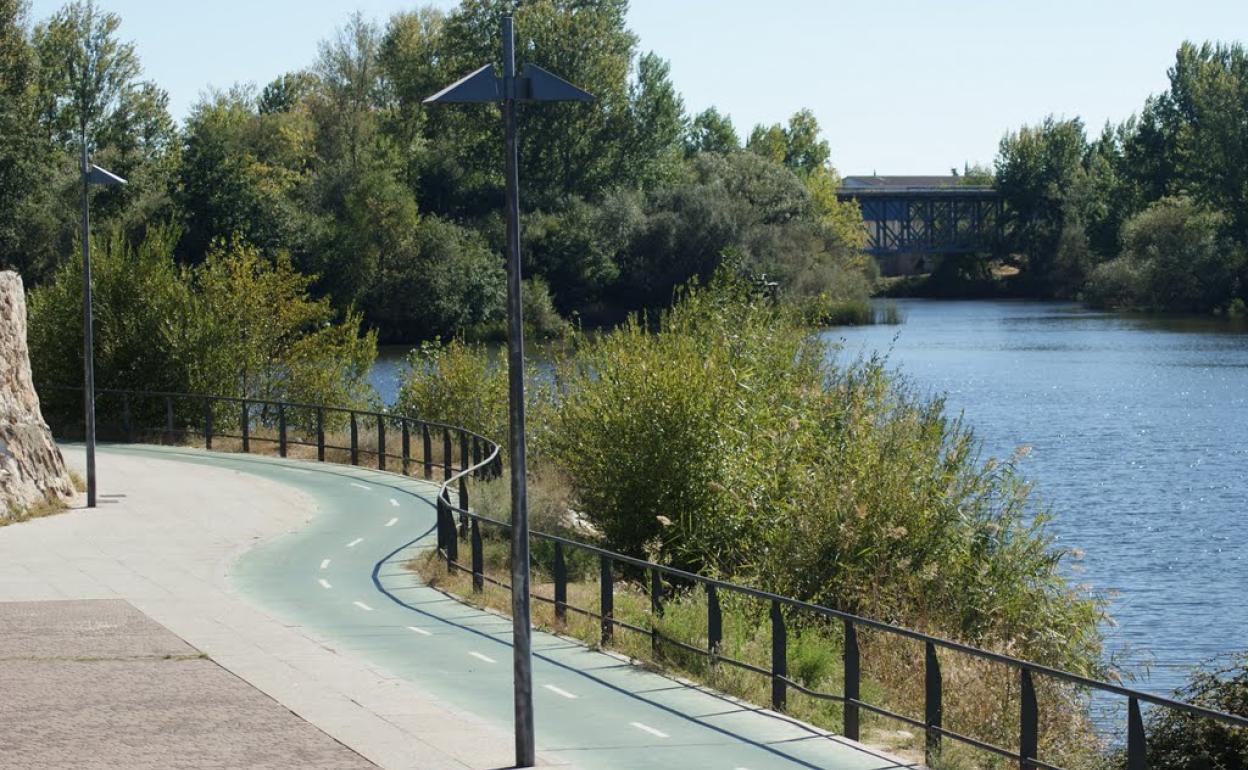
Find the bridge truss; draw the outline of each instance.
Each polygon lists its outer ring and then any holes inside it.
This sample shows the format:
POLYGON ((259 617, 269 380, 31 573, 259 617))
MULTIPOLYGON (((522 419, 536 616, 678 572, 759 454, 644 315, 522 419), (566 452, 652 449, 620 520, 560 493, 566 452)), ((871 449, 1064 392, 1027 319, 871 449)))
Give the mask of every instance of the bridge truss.
POLYGON ((860 204, 867 236, 866 250, 876 256, 910 254, 937 255, 1000 251, 1003 221, 1001 197, 990 187, 967 186, 925 190, 842 190, 837 193, 842 200, 855 200, 860 204))

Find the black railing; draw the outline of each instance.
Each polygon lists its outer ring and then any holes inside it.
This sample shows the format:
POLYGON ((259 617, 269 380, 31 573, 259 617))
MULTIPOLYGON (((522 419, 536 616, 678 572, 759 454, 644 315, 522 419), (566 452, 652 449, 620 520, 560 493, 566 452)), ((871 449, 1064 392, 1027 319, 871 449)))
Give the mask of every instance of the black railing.
MULTIPOLYGON (((553 605, 556 617, 564 620, 568 610, 599 621, 601 644, 611 644, 616 627, 649 636, 654 652, 666 644, 770 679, 772 709, 785 711, 789 690, 843 705, 843 735, 858 741, 864 711, 922 730, 929 763, 938 755, 946 738, 1019 763, 1022 770, 1064 770, 1038 757, 1040 726, 1037 680, 1044 679, 1126 699, 1127 710, 1126 770, 1147 770, 1147 740, 1140 704, 1147 704, 1248 729, 1248 718, 1099 680, 853 614, 624 555, 564 537, 531 530, 533 540, 552 544, 549 569, 553 577, 553 599, 534 592, 533 598, 553 605), (1002 747, 945 727, 941 651, 954 652, 1007 667, 1018 676, 1018 746, 1002 747), (917 718, 865 701, 862 695, 862 658, 859 633, 863 628, 910 640, 923 645, 923 717, 917 718), (819 692, 788 676, 788 616, 801 610, 841 625, 843 687, 840 693, 819 692), (761 666, 723 654, 722 597, 728 593, 767 603, 771 638, 770 666, 761 666), (690 592, 700 587, 706 600, 707 633, 704 647, 664 636, 655 621, 662 616, 666 594, 664 579, 690 592), (614 604, 617 566, 648 577, 650 625, 645 627, 615 617, 614 604), (568 603, 568 550, 584 552, 598 559, 599 611, 568 603)), ((511 524, 474 513, 469 503, 468 478, 493 479, 501 474, 501 447, 488 438, 462 428, 390 413, 267 400, 127 390, 100 390, 97 397, 98 433, 103 439, 176 441, 201 440, 207 449, 221 448, 213 439, 236 439, 242 452, 250 452, 257 441, 275 444, 284 458, 292 447, 316 448, 316 460, 328 461, 327 449, 345 453, 352 465, 371 454, 378 469, 410 475, 414 469, 430 481, 441 468, 441 484, 437 499, 437 550, 449 569, 471 572, 473 591, 482 591, 487 583, 509 590, 508 584, 485 573, 482 524, 505 532, 511 524), (361 421, 375 429, 376 446, 361 447, 359 439, 361 421), (345 424, 349 430, 349 445, 328 444, 328 437, 345 424), (470 564, 459 562, 459 540, 467 538, 470 545, 470 564), (391 453, 387 435, 401 434, 400 453, 391 453), (421 453, 415 456, 411 447, 418 432, 421 453), (137 424, 135 414, 144 415, 143 425, 137 424), (433 450, 440 438, 440 458, 433 450)))

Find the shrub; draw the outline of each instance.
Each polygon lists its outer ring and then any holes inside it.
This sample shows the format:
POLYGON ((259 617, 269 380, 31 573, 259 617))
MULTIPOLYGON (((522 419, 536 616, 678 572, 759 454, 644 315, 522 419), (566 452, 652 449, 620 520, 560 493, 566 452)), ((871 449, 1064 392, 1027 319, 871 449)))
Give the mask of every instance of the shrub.
MULTIPOLYGON (((1147 724, 1148 746, 1148 766, 1156 770, 1239 770, 1248 766, 1248 729, 1229 726, 1212 720, 1199 718, 1172 709, 1158 708, 1151 712, 1147 724)), ((1240 653, 1220 666, 1210 664, 1195 672, 1188 683, 1174 694, 1174 698, 1200 706, 1242 716, 1248 716, 1248 653, 1240 653)))
MULTIPOLYGON (((176 267, 171 253, 179 235, 173 228, 153 227, 138 246, 129 246, 118 231, 93 241, 96 382, 99 389, 126 388, 363 406, 372 394, 366 378, 376 353, 374 334, 360 334, 359 314, 348 313, 340 320, 326 299, 312 299, 307 293, 313 278, 298 273, 284 255, 270 260, 243 242, 216 243, 205 262, 194 269, 176 267)), ((30 342, 33 371, 40 385, 78 383, 81 377, 82 272, 80 260, 67 260, 48 282, 32 291, 30 301, 30 342)), ((44 388, 44 408, 54 416, 76 419, 79 397, 44 388)))
POLYGON ((1065 556, 1044 533, 1045 520, 1012 462, 978 462, 978 445, 967 428, 945 414, 943 402, 918 397, 876 360, 843 363, 784 305, 751 300, 748 285, 721 278, 711 290, 692 289, 673 310, 660 316, 657 334, 636 318, 618 330, 584 343, 582 354, 559 369, 558 393, 547 440, 552 457, 570 476, 580 506, 614 549, 740 580, 793 596, 978 642, 995 644, 1043 661, 1091 672, 1099 665, 1101 604, 1067 586, 1058 567, 1065 556))
POLYGON ((462 427, 503 443, 508 434, 507 405, 508 393, 505 362, 494 362, 485 346, 454 339, 445 343, 439 340, 424 343, 409 354, 394 410, 405 415, 462 427))

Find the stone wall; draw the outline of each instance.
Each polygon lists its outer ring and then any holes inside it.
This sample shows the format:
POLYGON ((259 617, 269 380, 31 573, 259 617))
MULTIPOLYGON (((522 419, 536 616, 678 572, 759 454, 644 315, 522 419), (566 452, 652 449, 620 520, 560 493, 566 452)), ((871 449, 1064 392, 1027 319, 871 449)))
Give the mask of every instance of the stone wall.
POLYGON ((75 489, 61 455, 42 416, 38 398, 33 386, 26 336, 27 323, 24 287, 19 274, 9 271, 0 271, 0 519, 48 499, 67 503, 74 495, 75 489))

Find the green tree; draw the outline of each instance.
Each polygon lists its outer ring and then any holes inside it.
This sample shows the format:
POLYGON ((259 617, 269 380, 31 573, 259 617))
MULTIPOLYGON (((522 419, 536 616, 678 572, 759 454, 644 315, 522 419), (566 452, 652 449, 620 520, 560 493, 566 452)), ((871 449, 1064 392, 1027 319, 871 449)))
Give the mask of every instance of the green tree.
POLYGON ((1203 207, 1190 198, 1163 198, 1126 222, 1123 228, 1123 251, 1121 256, 1097 269, 1090 283, 1089 296, 1100 304, 1173 311, 1204 312, 1227 308, 1233 299, 1243 295, 1242 275, 1246 264, 1244 248, 1224 235, 1226 216, 1203 207))
POLYGON ((702 152, 725 153, 737 151, 741 148, 740 140, 730 118, 712 106, 695 116, 690 124, 685 140, 686 155, 692 155, 702 152))
POLYGON ((100 11, 92 0, 73 0, 34 30, 34 41, 42 63, 41 104, 42 121, 46 129, 64 148, 76 147, 85 136, 89 148, 100 144, 97 132, 104 131, 106 119, 118 105, 124 91, 140 74, 140 65, 132 44, 119 41, 116 36, 121 20, 116 14, 100 11))
POLYGON ((30 228, 30 217, 36 214, 36 188, 45 183, 44 166, 49 160, 49 147, 42 141, 36 118, 36 86, 38 78, 38 63, 27 33, 25 21, 25 3, 20 0, 0 0, 0 266, 15 268, 25 273, 28 283, 35 266, 27 236, 30 228))

